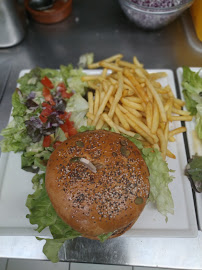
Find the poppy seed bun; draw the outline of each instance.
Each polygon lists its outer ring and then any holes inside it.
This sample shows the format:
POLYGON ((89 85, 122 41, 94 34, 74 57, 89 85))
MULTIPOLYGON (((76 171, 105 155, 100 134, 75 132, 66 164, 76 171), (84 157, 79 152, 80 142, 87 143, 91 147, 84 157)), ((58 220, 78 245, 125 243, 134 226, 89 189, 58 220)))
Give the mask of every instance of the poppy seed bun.
POLYGON ((104 234, 113 233, 112 237, 119 236, 132 226, 138 218, 145 206, 149 193, 149 174, 147 166, 141 155, 140 151, 131 141, 119 134, 102 130, 95 130, 78 133, 64 141, 52 154, 47 165, 45 182, 47 191, 52 204, 58 215, 69 225, 75 230, 79 232, 85 237, 98 240, 97 236, 104 234), (81 162, 80 158, 90 161, 96 168, 96 172, 94 172, 81 162))

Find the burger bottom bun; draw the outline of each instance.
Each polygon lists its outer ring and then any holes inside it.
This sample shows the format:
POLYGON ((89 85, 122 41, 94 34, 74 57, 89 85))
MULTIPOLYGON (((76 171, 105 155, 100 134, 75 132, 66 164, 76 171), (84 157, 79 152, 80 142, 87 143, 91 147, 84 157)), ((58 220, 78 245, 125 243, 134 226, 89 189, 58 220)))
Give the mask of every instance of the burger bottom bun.
MULTIPOLYGON (((133 225, 135 224, 136 220, 133 222, 132 222, 124 228, 118 230, 113 233, 108 239, 110 239, 118 237, 122 235, 127 231, 132 228, 133 225)), ((88 236, 87 234, 87 236, 83 235, 83 237, 93 240, 99 240, 99 238, 97 237, 88 236)))

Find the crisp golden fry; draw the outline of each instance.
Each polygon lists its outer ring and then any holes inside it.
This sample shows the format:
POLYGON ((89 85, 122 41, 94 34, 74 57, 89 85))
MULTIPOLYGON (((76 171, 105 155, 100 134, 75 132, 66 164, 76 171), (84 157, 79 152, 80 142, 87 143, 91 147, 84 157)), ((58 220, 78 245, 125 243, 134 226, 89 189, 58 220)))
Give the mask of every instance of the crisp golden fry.
POLYGON ((154 142, 153 138, 152 138, 143 130, 134 122, 136 121, 130 120, 132 119, 127 116, 129 115, 126 115, 127 119, 127 120, 130 125, 135 131, 136 132, 141 136, 146 139, 146 140, 152 144, 154 144, 154 142))
POLYGON ((177 141, 176 140, 174 137, 170 137, 169 139, 168 137, 168 141, 173 142, 177 141))
POLYGON ((91 88, 95 90, 99 90, 99 86, 95 84, 95 82, 88 81, 88 85, 90 89, 91 88))
POLYGON ((113 117, 115 110, 116 107, 118 103, 122 96, 123 88, 123 77, 121 72, 118 72, 118 87, 117 91, 115 95, 115 97, 112 104, 111 103, 111 107, 108 115, 111 119, 113 117))
POLYGON ((156 103, 154 103, 153 110, 153 114, 152 123, 151 130, 152 134, 156 134, 159 124, 159 119, 160 119, 158 107, 156 103))
POLYGON ((123 104, 127 106, 140 111, 144 111, 144 109, 142 105, 143 104, 135 103, 125 98, 121 98, 121 100, 122 104, 123 104))
POLYGON ((166 154, 169 158, 176 159, 176 157, 171 151, 167 149, 166 154))
POLYGON ((118 107, 116 107, 115 112, 118 118, 122 125, 122 126, 124 129, 129 131, 130 129, 130 127, 124 115, 118 107))
POLYGON ((129 110, 130 113, 139 118, 142 118, 142 114, 135 109, 127 106, 125 104, 124 107, 121 107, 127 110, 127 113, 129 110))
POLYGON ((141 87, 139 83, 136 79, 132 74, 131 72, 126 69, 124 69, 124 74, 131 82, 135 87, 138 93, 138 95, 143 101, 148 102, 148 96, 143 92, 141 87))
POLYGON ((100 98, 100 94, 98 90, 96 90, 95 93, 94 105, 94 109, 93 112, 95 116, 97 112, 99 107, 100 98))
POLYGON ((130 96, 125 98, 132 102, 137 103, 142 103, 142 99, 138 98, 139 97, 130 96))
POLYGON ((165 72, 148 73, 135 56, 132 63, 122 60, 123 54, 118 54, 88 66, 91 68, 104 67, 100 74, 83 76, 83 80, 87 83, 89 87, 95 90, 88 93, 88 97, 89 109, 86 115, 88 119, 88 125, 92 125, 99 129, 107 127, 113 128, 115 132, 122 133, 129 136, 139 135, 138 139, 142 141, 144 147, 150 147, 158 149, 162 152, 162 157, 176 158, 174 154, 168 149, 168 143, 176 140, 174 136, 178 134, 187 131, 185 127, 176 128, 171 131, 169 125, 172 121, 191 121, 192 117, 189 112, 182 110, 185 102, 175 97, 170 86, 171 85, 162 86, 158 80, 166 76, 165 72))
POLYGON ((106 113, 104 113, 103 112, 102 117, 107 124, 112 128, 113 128, 115 132, 120 133, 113 121, 112 121, 106 113))
MULTIPOLYGON (((122 54, 119 54, 115 55, 111 57, 107 58, 104 60, 102 61, 109 62, 109 63, 115 61, 116 59, 120 59, 124 56, 122 54)), ((87 68, 92 69, 99 68, 101 66, 100 63, 101 62, 95 62, 97 63, 93 63, 87 66, 89 67, 87 68)))
POLYGON ((162 156, 165 161, 167 150, 167 146, 166 142, 162 129, 159 128, 157 131, 157 133, 160 143, 160 147, 162 156))
POLYGON ((101 104, 105 96, 105 92, 103 91, 101 91, 100 94, 100 104, 101 104))
POLYGON ((120 60, 119 62, 118 60, 118 64, 122 67, 127 67, 133 69, 137 68, 136 67, 135 65, 126 61, 124 61, 120 60))
POLYGON ((162 129, 164 133, 164 135, 166 142, 168 142, 168 138, 169 128, 169 123, 168 121, 165 125, 164 129, 162 129))
POLYGON ((86 116, 91 120, 94 120, 94 116, 95 117, 92 113, 88 112, 87 112, 86 116))
POLYGON ((172 112, 176 114, 183 115, 185 116, 190 115, 190 112, 182 110, 176 109, 177 108, 172 108, 172 112))
POLYGON ((125 114, 129 111, 120 104, 117 105, 117 106, 121 111, 122 112, 125 114))
POLYGON ((176 103, 174 103, 173 106, 175 108, 178 110, 181 110, 181 106, 176 103))
MULTIPOLYGON (((138 134, 131 131, 126 130, 122 127, 121 126, 116 124, 116 128, 122 133, 129 136, 134 137, 136 135, 138 134)), ((139 139, 141 139, 140 137, 139 139)))
POLYGON ((173 102, 173 98, 169 98, 169 104, 166 114, 167 112, 167 119, 170 121, 172 110, 173 102))
POLYGON ((103 90, 106 92, 108 91, 109 85, 107 81, 105 79, 102 83, 103 90))
POLYGON ((135 125, 138 125, 142 130, 148 134, 148 136, 150 136, 154 141, 155 142, 159 141, 158 140, 157 136, 153 135, 149 129, 141 120, 137 118, 129 112, 127 114, 128 118, 129 118, 137 124, 135 125))
POLYGON ((189 116, 172 116, 170 117, 170 121, 192 121, 193 117, 194 116, 187 115, 189 116))
POLYGON ((154 99, 152 94, 151 91, 150 92, 147 86, 143 88, 146 90, 148 97, 149 100, 152 104, 154 101, 154 99))
POLYGON ((185 104, 186 103, 182 100, 176 98, 174 99, 174 103, 175 103, 181 106, 182 108, 185 104))
POLYGON ((104 78, 106 78, 108 70, 106 69, 108 68, 104 68, 101 76, 104 78))
POLYGON ((156 91, 160 94, 164 95, 169 93, 170 90, 167 88, 166 87, 162 88, 158 87, 160 88, 156 87, 157 86, 153 84, 156 89, 156 91))
POLYGON ((93 121, 92 125, 95 126, 97 123, 99 119, 99 117, 103 112, 108 101, 114 89, 114 87, 112 84, 109 88, 109 89, 104 98, 101 102, 101 105, 98 110, 94 120, 93 121))
POLYGON ((167 119, 163 104, 158 94, 154 88, 153 86, 148 79, 146 79, 146 83, 153 96, 155 100, 158 105, 159 110, 162 121, 165 122, 167 121, 167 119))
POLYGON ((170 123, 168 122, 164 123, 166 122, 161 122, 160 121, 159 126, 163 131, 165 131, 165 127, 167 123, 170 123))
POLYGON ((186 132, 187 131, 186 127, 180 127, 178 128, 177 128, 171 131, 169 131, 168 136, 169 139, 175 135, 181 133, 186 132))
POLYGON ((130 88, 126 89, 128 88, 124 89, 123 97, 128 97, 135 96, 135 91, 132 89, 128 89, 130 88))
POLYGON ((172 110, 173 100, 174 99, 169 99, 171 98, 167 99, 166 104, 165 102, 164 109, 166 113, 169 109, 170 107, 172 110))
POLYGON ((161 89, 162 91, 162 85, 158 82, 154 80, 151 80, 152 85, 154 86, 158 93, 158 89, 159 91, 161 89))
POLYGON ((115 116, 114 114, 113 119, 114 123, 117 125, 119 125, 119 119, 116 114, 115 116))
POLYGON ((97 80, 101 81, 105 79, 101 76, 99 75, 85 75, 87 76, 83 76, 82 79, 81 77, 82 81, 93 81, 97 80))
POLYGON ((153 147, 155 149, 159 150, 160 152, 160 148, 158 144, 154 144, 153 147))
POLYGON ((118 84, 117 80, 111 77, 109 77, 109 81, 114 85, 118 85, 118 84))
POLYGON ((122 68, 118 67, 117 65, 113 64, 103 61, 101 61, 100 64, 100 66, 105 68, 110 69, 113 71, 122 71, 122 68))
MULTIPOLYGON (((93 114, 93 94, 90 90, 88 93, 88 101, 89 113, 93 114)), ((91 119, 87 119, 89 120, 87 121, 89 126, 91 123, 91 119)))
POLYGON ((151 129, 152 123, 152 118, 153 112, 152 103, 150 102, 148 102, 146 108, 146 120, 148 128, 151 129))
POLYGON ((138 60, 136 56, 135 57, 134 55, 133 60, 134 65, 140 68, 143 68, 143 64, 141 64, 138 60))
POLYGON ((149 79, 151 80, 155 80, 165 77, 167 77, 167 73, 165 72, 156 72, 154 73, 149 73, 149 79))
MULTIPOLYGON (((118 118, 118 123, 114 122, 117 124, 119 124, 119 120, 120 122, 121 123, 123 128, 126 130, 130 130, 130 127, 124 115, 124 113, 122 113, 122 112, 119 108, 119 106, 116 106, 115 111, 116 115, 113 116, 118 118)), ((114 98, 110 97, 109 101, 111 105, 114 103, 114 98)), ((109 114, 108 115, 109 117, 109 114)))
POLYGON ((96 130, 102 129, 102 128, 104 124, 104 122, 102 118, 100 118, 96 126, 96 130))

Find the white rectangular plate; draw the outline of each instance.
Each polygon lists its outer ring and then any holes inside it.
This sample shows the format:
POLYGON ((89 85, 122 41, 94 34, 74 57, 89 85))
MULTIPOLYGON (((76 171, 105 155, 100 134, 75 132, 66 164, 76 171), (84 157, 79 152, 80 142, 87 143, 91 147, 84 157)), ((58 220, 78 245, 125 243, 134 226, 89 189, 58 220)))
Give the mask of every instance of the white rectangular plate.
MULTIPOLYGON (((143 212, 133 227, 121 237, 131 237, 135 236, 148 237, 196 237, 198 232, 195 213, 192 191, 188 180, 184 175, 184 170, 186 163, 186 155, 182 133, 176 136, 176 142, 169 144, 169 148, 176 156, 176 160, 170 159, 167 160, 169 168, 176 171, 173 174, 174 178, 173 182, 169 184, 174 201, 174 215, 168 215, 168 222, 165 221, 165 217, 160 214, 151 203, 147 204, 143 212)), ((28 194, 33 193, 31 179, 33 175, 20 169, 20 154, 9 153, 7 154, 2 154, 0 162, 0 235, 38 235, 36 231, 34 231, 35 226, 30 225, 29 220, 25 217, 29 212, 25 205, 26 199, 28 194)), ((151 72, 165 71, 168 75, 168 77, 159 79, 163 86, 169 84, 173 90, 174 94, 176 94, 173 72, 170 70, 148 70, 151 72)), ((91 74, 96 74, 100 73, 100 70, 86 70, 86 73, 91 74)), ((173 123, 171 128, 176 128, 180 126, 180 122, 173 123)), ((22 75, 29 70, 23 70, 20 74, 21 77, 22 75)), ((48 230, 42 234, 44 235, 48 234, 48 230)))
MULTIPOLYGON (((194 155, 198 154, 196 155, 202 156, 202 140, 198 139, 197 135, 195 131, 195 127, 196 123, 195 122, 195 118, 190 122, 186 122, 187 132, 187 138, 190 155, 190 156, 194 155)), ((202 229, 202 194, 200 193, 196 193, 197 213, 198 213, 199 225, 201 231, 202 229)), ((182 98, 183 100, 183 96, 182 91, 183 90, 181 85, 183 77, 183 71, 182 67, 179 67, 177 70, 177 74, 178 82, 182 98)), ((199 72, 200 68, 191 67, 191 70, 195 72, 199 72)), ((202 77, 202 69, 200 72, 200 74, 202 77)))

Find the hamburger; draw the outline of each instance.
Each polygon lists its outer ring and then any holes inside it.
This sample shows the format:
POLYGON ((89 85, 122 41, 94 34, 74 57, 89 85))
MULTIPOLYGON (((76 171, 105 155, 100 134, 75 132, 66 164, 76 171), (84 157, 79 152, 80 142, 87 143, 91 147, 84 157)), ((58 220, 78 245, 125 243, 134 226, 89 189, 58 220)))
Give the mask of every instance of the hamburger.
POLYGON ((108 235, 112 238, 120 236, 132 227, 140 215, 144 208, 149 195, 150 188, 149 179, 149 172, 146 164, 138 148, 127 138, 119 134, 103 130, 95 130, 79 133, 70 137, 60 145, 56 149, 51 155, 47 165, 45 183, 46 189, 51 202, 56 212, 61 219, 84 237, 97 240, 103 235, 108 235))

